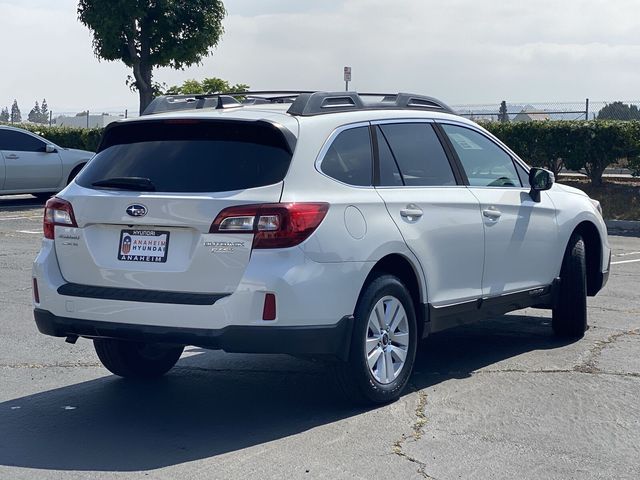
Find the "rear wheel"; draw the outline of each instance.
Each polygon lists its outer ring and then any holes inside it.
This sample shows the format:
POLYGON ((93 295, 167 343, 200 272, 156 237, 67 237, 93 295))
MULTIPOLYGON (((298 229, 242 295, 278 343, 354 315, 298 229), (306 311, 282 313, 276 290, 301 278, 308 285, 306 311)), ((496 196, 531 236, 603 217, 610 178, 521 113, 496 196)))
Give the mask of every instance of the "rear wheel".
POLYGON ((86 164, 83 164, 79 165, 73 169, 68 178, 67 184, 71 183, 78 174, 82 169, 85 165, 86 164))
POLYGON ((556 304, 553 309, 552 320, 553 331, 557 336, 567 338, 577 338, 582 337, 587 328, 586 271, 585 245, 582 237, 578 234, 574 233, 571 237, 564 257, 561 269, 559 290, 556 304))
POLYGON ((397 399, 408 382, 414 363, 417 341, 416 319, 412 300, 406 288, 398 278, 390 275, 381 275, 372 281, 365 289, 356 307, 349 361, 337 363, 337 379, 342 389, 349 398, 357 403, 374 404, 386 403, 397 399))
POLYGON ((174 366, 182 354, 184 346, 170 346, 138 342, 131 342, 113 339, 94 339, 94 347, 99 358, 103 365, 114 374, 126 378, 152 378, 162 376, 174 366))

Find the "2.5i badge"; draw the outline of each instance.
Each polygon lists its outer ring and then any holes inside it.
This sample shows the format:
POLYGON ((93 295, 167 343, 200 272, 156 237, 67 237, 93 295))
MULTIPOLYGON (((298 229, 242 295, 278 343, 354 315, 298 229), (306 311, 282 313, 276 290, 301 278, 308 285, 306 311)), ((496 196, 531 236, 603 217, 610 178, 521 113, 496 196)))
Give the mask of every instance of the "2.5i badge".
POLYGON ((121 230, 118 255, 118 260, 125 261, 162 263, 166 262, 169 242, 169 236, 170 232, 166 231, 148 230, 121 230))

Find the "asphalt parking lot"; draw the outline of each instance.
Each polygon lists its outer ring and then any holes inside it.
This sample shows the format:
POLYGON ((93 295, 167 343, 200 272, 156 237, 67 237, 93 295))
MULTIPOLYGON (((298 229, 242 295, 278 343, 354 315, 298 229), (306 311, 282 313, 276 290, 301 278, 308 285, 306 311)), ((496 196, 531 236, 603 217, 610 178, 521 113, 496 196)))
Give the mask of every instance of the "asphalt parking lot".
POLYGON ((335 393, 330 371, 322 365, 288 357, 229 354, 188 348, 176 368, 160 381, 136 385, 113 376, 101 367, 89 341, 81 339, 74 345, 37 333, 32 316, 30 279, 31 263, 40 246, 42 205, 28 196, 0 198, 0 479, 149 478, 153 479, 242 478, 431 478, 640 479, 640 237, 610 236, 615 262, 607 288, 589 302, 590 328, 583 339, 569 344, 552 337, 549 312, 530 309, 432 336, 421 346, 409 389, 397 403, 375 409, 358 409, 345 404, 335 393))

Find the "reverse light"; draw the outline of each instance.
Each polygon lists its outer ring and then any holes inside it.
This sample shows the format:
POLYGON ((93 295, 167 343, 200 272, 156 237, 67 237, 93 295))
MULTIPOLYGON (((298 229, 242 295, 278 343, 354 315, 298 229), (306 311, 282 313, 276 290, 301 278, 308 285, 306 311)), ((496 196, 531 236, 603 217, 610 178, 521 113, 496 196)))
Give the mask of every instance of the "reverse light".
POLYGON ((54 239, 54 229, 56 225, 70 227, 77 227, 77 225, 71 203, 56 197, 52 197, 46 202, 45 207, 43 223, 43 229, 45 238, 50 239, 54 239))
POLYGON ((276 204, 261 204, 237 206, 224 209, 218 215, 211 226, 210 233, 250 233, 254 234, 253 243, 253 248, 285 248, 297 245, 307 239, 321 223, 330 207, 327 203, 278 203, 276 204))

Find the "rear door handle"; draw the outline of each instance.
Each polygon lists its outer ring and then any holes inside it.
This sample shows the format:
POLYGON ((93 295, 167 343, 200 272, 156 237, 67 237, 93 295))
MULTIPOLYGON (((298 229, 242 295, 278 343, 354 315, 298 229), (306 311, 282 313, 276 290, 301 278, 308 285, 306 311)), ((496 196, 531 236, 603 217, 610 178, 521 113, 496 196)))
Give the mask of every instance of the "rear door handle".
POLYGON ((407 205, 407 207, 403 209, 400 210, 400 214, 403 218, 407 218, 409 220, 417 219, 423 216, 423 212, 420 208, 415 205, 411 204, 413 205, 407 205))
POLYGON ((19 157, 18 155, 14 154, 9 154, 4 156, 6 157, 4 158, 9 159, 18 159, 19 157))
POLYGON ((498 220, 501 216, 501 212, 498 210, 494 208, 490 208, 488 209, 484 209, 482 212, 484 217, 486 217, 493 220, 498 220))

